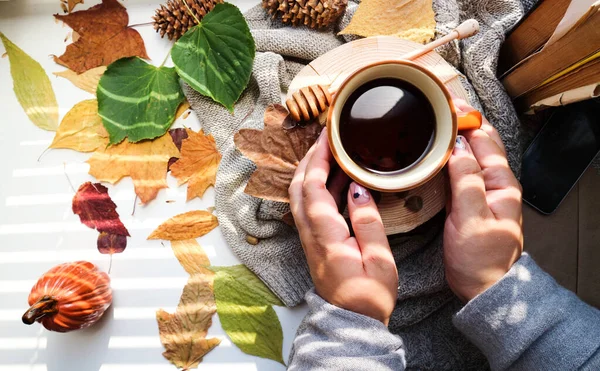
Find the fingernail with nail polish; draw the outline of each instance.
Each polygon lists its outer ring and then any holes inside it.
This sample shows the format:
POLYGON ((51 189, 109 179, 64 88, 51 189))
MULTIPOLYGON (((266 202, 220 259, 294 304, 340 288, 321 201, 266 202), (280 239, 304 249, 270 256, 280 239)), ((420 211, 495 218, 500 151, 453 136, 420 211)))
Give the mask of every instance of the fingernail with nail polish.
POLYGON ((371 198, 370 193, 363 187, 353 182, 350 186, 352 197, 354 204, 359 205, 363 205, 369 202, 371 198))
POLYGON ((463 150, 466 149, 466 143, 465 145, 466 140, 463 136, 459 135, 457 135, 455 142, 455 149, 459 150, 463 150))

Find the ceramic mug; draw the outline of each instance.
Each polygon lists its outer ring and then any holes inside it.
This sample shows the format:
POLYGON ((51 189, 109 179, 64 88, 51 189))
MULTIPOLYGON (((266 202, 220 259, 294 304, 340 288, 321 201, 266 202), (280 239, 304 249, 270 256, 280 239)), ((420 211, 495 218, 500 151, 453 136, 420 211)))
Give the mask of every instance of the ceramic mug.
POLYGON ((393 60, 374 63, 359 69, 343 81, 334 96, 328 112, 327 127, 330 147, 334 157, 342 169, 355 181, 371 189, 386 192, 399 192, 409 190, 424 184, 442 170, 452 153, 458 130, 478 129, 481 125, 481 113, 475 111, 457 114, 450 93, 440 79, 426 68, 409 61, 401 60, 393 60), (433 108, 435 119, 435 128, 433 141, 426 153, 414 164, 402 171, 388 174, 372 172, 360 166, 353 161, 343 147, 340 135, 340 118, 343 107, 350 95, 361 86, 370 81, 381 78, 393 78, 402 80, 411 84, 420 90, 428 100, 433 108))

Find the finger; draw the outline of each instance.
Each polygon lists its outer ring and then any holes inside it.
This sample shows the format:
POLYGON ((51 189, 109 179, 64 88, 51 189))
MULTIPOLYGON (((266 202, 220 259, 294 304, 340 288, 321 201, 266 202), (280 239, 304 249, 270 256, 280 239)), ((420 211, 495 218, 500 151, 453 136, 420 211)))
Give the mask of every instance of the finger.
POLYGON ((342 215, 338 211, 337 205, 333 197, 326 187, 326 184, 331 166, 330 163, 332 157, 326 135, 321 135, 315 147, 311 157, 306 166, 302 188, 302 201, 305 215, 312 234, 321 246, 334 246, 339 242, 343 241, 350 236, 349 230, 342 215))
POLYGON ((375 273, 387 271, 382 269, 390 264, 394 265, 394 261, 384 228, 383 223, 376 204, 369 191, 357 183, 351 182, 348 194, 348 210, 350 219, 361 253, 365 270, 370 273, 375 273))
POLYGON ((448 172, 450 180, 452 212, 457 214, 460 218, 483 217, 488 217, 492 215, 487 204, 486 197, 486 190, 482 170, 475 157, 465 137, 459 135, 456 139, 456 143, 453 153, 448 162, 448 172))
MULTIPOLYGON (((289 187, 288 192, 290 200, 290 208, 296 225, 299 230, 304 226, 308 224, 303 210, 302 193, 302 188, 304 180, 306 168, 311 157, 314 152, 316 145, 316 141, 300 162, 295 172, 289 187)), ((323 130, 320 136, 324 135, 325 130, 323 130)))
MULTIPOLYGON (((501 150, 505 152, 505 148, 500 136, 496 129, 493 127, 485 117, 483 117, 482 124, 480 129, 489 135, 497 144, 501 150)), ((475 110, 468 102, 462 99, 458 98, 454 98, 453 101, 454 104, 457 109, 462 112, 467 112, 475 110)))
POLYGON ((333 170, 332 170, 327 182, 327 188, 333 197, 338 207, 339 213, 343 212, 347 204, 347 198, 346 196, 350 182, 350 179, 346 173, 334 162, 333 166, 334 166, 333 170))

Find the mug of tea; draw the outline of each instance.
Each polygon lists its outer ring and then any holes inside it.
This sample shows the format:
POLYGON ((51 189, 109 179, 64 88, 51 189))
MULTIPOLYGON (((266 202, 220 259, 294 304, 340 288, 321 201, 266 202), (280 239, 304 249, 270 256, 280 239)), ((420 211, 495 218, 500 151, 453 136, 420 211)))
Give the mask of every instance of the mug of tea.
POLYGON ((453 150, 458 130, 474 129, 481 127, 481 114, 477 111, 457 113, 450 94, 444 84, 430 70, 409 61, 399 60, 378 62, 359 69, 342 82, 335 95, 329 109, 327 120, 328 137, 331 150, 338 164, 353 180, 369 188, 384 192, 398 192, 408 190, 422 185, 439 173, 448 160, 453 150))

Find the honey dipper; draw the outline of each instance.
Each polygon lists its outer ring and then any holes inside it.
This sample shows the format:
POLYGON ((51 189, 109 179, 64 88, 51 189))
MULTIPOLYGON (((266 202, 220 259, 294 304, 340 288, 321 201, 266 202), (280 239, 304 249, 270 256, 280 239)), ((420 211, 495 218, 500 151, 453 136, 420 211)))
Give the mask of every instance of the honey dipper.
MULTIPOLYGON (((287 99, 286 104, 292 118, 296 121, 306 121, 318 117, 320 113, 324 112, 332 102, 332 96, 335 92, 329 90, 329 85, 318 84, 304 87, 293 93, 291 98, 287 99)), ((419 48, 401 56, 400 59, 405 60, 413 60, 435 49, 456 39, 460 40, 475 35, 479 30, 479 23, 474 19, 470 19, 463 22, 450 33, 419 48)))

